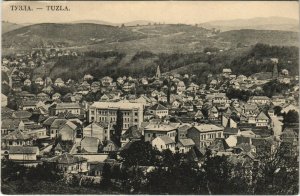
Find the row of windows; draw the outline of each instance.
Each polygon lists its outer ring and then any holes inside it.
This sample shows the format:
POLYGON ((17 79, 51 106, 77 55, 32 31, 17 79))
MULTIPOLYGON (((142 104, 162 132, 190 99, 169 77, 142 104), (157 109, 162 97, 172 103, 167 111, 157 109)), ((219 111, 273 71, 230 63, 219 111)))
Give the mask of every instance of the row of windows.
MULTIPOLYGON (((117 115, 117 112, 115 111, 98 110, 98 114, 100 114, 100 115, 117 115)), ((92 112, 93 112, 93 111, 92 112)), ((93 114, 93 113, 92 113, 93 114)))
POLYGON ((156 114, 168 114, 168 111, 157 111, 156 114))
POLYGON ((222 137, 222 133, 220 131, 219 133, 215 133, 201 134, 200 139, 201 137, 201 140, 209 139, 213 139, 219 137, 217 138, 221 138, 222 137))
POLYGON ((166 134, 170 137, 175 137, 176 136, 176 132, 174 132, 166 134))

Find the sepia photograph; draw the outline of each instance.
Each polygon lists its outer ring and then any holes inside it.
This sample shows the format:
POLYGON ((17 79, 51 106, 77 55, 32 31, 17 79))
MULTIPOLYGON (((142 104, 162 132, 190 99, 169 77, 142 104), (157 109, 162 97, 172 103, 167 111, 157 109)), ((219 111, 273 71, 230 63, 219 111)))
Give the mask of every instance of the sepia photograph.
POLYGON ((299 195, 299 1, 2 1, 1 54, 1 193, 8 195, 166 195, 299 195))

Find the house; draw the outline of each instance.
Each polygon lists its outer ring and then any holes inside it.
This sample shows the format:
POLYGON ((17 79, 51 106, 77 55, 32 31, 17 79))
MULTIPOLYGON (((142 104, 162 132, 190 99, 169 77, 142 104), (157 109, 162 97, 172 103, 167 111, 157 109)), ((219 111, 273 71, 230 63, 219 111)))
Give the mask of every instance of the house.
POLYGON ((72 155, 68 153, 64 153, 64 154, 56 156, 52 158, 47 159, 43 160, 46 162, 55 164, 56 167, 65 173, 66 173, 79 174, 77 173, 87 174, 88 172, 88 168, 87 159, 84 158, 79 156, 72 155))
POLYGON ((64 125, 67 121, 68 120, 64 119, 59 118, 59 119, 56 118, 54 119, 49 120, 49 121, 51 124, 49 128, 50 130, 50 138, 56 138, 58 135, 58 131, 60 128, 60 127, 64 125))
POLYGON ((224 138, 226 139, 230 137, 231 136, 235 136, 240 134, 240 130, 239 128, 225 127, 223 134, 224 138))
POLYGON ((98 138, 94 137, 85 137, 81 140, 80 145, 80 152, 85 153, 97 153, 98 151, 99 146, 100 144, 100 140, 98 138))
POLYGON ((183 81, 179 81, 177 85, 177 94, 182 94, 184 91, 185 93, 186 87, 183 81))
POLYGON ((197 147, 200 149, 202 149, 206 147, 207 146, 211 145, 213 141, 217 138, 223 138, 223 134, 224 128, 211 124, 199 124, 201 125, 196 125, 187 130, 187 137, 192 139, 195 143, 196 147, 197 147))
POLYGON ((60 113, 64 113, 68 112, 73 114, 76 115, 80 115, 81 111, 81 105, 80 107, 79 103, 58 103, 55 107, 50 110, 53 110, 52 114, 57 115, 60 113))
POLYGON ((113 141, 109 140, 107 140, 100 150, 100 151, 108 153, 110 152, 114 152, 118 151, 119 148, 118 147, 113 141))
POLYGON ((92 92, 96 92, 100 90, 101 85, 100 82, 96 81, 92 83, 90 88, 92 92))
POLYGON ((137 126, 132 126, 124 132, 121 136, 121 147, 124 147, 127 143, 136 141, 141 140, 142 136, 142 134, 140 130, 139 130, 137 126))
POLYGON ((175 139, 177 132, 177 128, 179 125, 179 123, 160 123, 152 122, 154 123, 149 123, 148 125, 144 127, 144 132, 145 142, 150 141, 150 142, 157 137, 165 135, 169 136, 171 139, 175 141, 175 139))
POLYGON ((294 110, 298 112, 299 114, 299 107, 296 106, 292 104, 290 104, 282 108, 281 113, 288 113, 290 111, 294 110))
POLYGON ((148 107, 148 111, 151 112, 149 113, 157 116, 160 118, 167 116, 168 116, 169 112, 168 114, 168 108, 160 104, 156 104, 154 105, 149 108, 148 107))
POLYGON ((232 72, 231 69, 227 68, 224 68, 222 71, 222 75, 225 77, 229 77, 230 76, 232 72))
POLYGON ((270 102, 270 98, 269 98, 265 96, 253 96, 249 98, 248 103, 264 104, 269 104, 270 102))
POLYGON ((123 78, 122 77, 118 77, 117 79, 117 83, 121 84, 121 86, 124 82, 123 78))
POLYGON ((76 137, 77 129, 77 125, 76 125, 70 121, 67 121, 66 123, 59 128, 58 133, 61 138, 62 141, 74 141, 76 137))
POLYGON ((204 116, 201 110, 198 110, 195 115, 195 120, 203 120, 204 118, 204 116))
POLYGON ((18 130, 14 130, 16 131, 13 131, 4 136, 1 137, 1 148, 4 149, 11 146, 31 146, 32 144, 32 138, 27 134, 22 131, 18 130))
POLYGON ((259 114, 259 110, 256 104, 244 104, 242 107, 242 111, 244 115, 248 117, 250 116, 254 117, 257 116, 258 112, 259 114))
POLYGON ((42 93, 37 94, 37 98, 36 96, 37 100, 44 101, 49 100, 49 95, 42 92, 42 93))
POLYGON ((83 81, 93 80, 94 77, 93 76, 89 74, 85 74, 83 78, 85 80, 83 81))
POLYGON ((173 108, 178 108, 181 104, 181 102, 177 100, 175 100, 174 102, 173 100, 172 107, 173 108))
POLYGON ((65 85, 63 80, 61 78, 57 78, 54 83, 55 86, 61 87, 65 85))
POLYGON ((187 153, 192 149, 195 144, 193 140, 189 138, 185 138, 183 139, 179 139, 177 144, 176 147, 178 151, 178 152, 183 153, 187 153))
POLYGON ((162 151, 168 149, 172 152, 175 153, 175 148, 176 144, 174 140, 168 136, 166 135, 162 135, 164 136, 159 136, 152 140, 152 142, 151 142, 153 147, 160 151, 162 151))
POLYGON ((9 150, 9 159, 15 161, 25 161, 23 162, 30 161, 36 161, 39 154, 39 148, 35 146, 10 146, 8 152, 9 150))
POLYGON ((97 138, 102 142, 108 138, 108 134, 107 130, 102 124, 94 122, 90 123, 90 124, 83 128, 83 137, 93 137, 97 138))
POLYGON ((32 100, 21 100, 21 102, 19 106, 20 109, 23 110, 27 110, 32 109, 32 110, 36 109, 36 104, 39 102, 32 100))
POLYGON ((61 98, 61 94, 60 93, 56 93, 52 95, 52 100, 57 100, 61 98))
POLYGON ((284 96, 273 96, 271 100, 271 101, 274 106, 278 106, 283 105, 286 103, 286 98, 285 100, 284 96))
POLYGON ((27 78, 24 82, 24 86, 31 86, 31 81, 28 79, 27 78))
POLYGON ((44 80, 42 78, 38 77, 37 79, 36 77, 35 84, 41 85, 40 86, 44 85, 44 80))
POLYGON ((255 119, 256 125, 256 127, 268 127, 270 123, 270 119, 269 118, 262 110, 256 117, 255 119))
POLYGON ((105 86, 110 86, 113 81, 113 79, 111 77, 107 76, 106 76, 102 78, 101 81, 102 85, 105 86))
POLYGON ((212 100, 213 104, 220 104, 224 105, 225 104, 229 104, 230 102, 230 101, 227 97, 225 93, 215 93, 213 98, 212 100))

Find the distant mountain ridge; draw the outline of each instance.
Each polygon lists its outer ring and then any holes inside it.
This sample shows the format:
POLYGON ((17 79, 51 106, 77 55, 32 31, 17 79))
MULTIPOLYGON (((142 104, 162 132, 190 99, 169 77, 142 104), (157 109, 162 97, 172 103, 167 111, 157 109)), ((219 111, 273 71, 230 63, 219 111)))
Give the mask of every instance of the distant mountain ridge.
POLYGON ((236 30, 245 29, 266 30, 273 30, 294 31, 299 31, 299 21, 295 19, 288 18, 282 17, 259 17, 255 18, 246 19, 224 20, 220 20, 201 23, 200 26, 211 29, 212 28, 220 29, 222 31, 236 30))

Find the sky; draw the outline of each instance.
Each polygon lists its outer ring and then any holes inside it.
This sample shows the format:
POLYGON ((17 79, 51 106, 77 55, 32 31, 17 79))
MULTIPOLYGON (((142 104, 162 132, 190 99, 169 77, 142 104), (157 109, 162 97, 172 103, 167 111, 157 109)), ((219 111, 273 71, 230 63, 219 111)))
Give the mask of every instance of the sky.
POLYGON ((20 24, 22 23, 69 22, 83 20, 98 20, 116 23, 124 23, 137 20, 144 20, 156 22, 175 23, 183 23, 192 24, 218 20, 242 19, 258 17, 269 17, 274 16, 291 18, 295 19, 299 19, 299 3, 296 1, 147 1, 99 1, 80 1, 40 2, 37 1, 33 2, 26 1, 22 2, 2 2, 2 20, 20 24), (11 11, 10 5, 28 5, 35 10, 31 12, 21 11, 11 11), (67 6, 71 11, 46 11, 46 5, 58 5, 67 6), (43 10, 37 10, 36 7, 43 7, 43 10))

